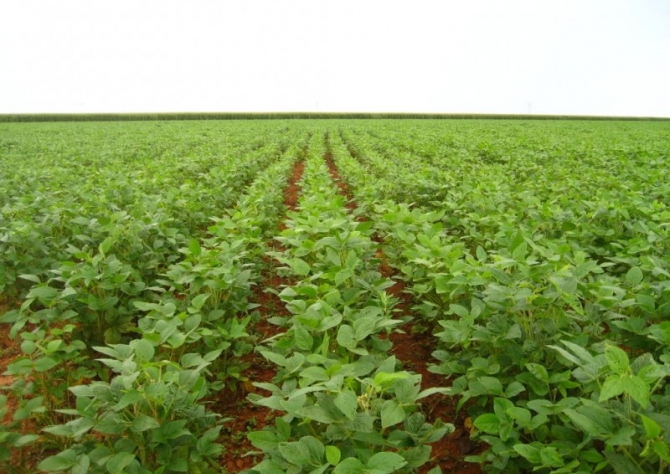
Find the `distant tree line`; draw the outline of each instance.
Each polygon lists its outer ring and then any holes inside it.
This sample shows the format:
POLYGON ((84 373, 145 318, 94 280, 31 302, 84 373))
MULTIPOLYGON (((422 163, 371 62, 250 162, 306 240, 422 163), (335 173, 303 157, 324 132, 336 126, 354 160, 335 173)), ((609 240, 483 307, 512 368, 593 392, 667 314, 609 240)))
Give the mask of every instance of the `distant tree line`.
POLYGON ((177 120, 213 120, 304 119, 480 119, 555 120, 646 120, 666 121, 670 118, 648 117, 585 116, 571 115, 501 114, 461 114, 403 113, 348 113, 296 112, 252 113, 218 112, 180 112, 176 113, 103 113, 69 114, 0 114, 0 122, 49 122, 72 121, 154 121, 177 120))

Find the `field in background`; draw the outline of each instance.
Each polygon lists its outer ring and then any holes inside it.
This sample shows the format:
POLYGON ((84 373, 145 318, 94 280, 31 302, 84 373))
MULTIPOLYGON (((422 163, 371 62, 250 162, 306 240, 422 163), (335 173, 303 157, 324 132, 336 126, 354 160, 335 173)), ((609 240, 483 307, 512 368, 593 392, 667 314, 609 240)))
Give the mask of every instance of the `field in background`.
POLYGON ((669 117, 633 117, 554 115, 528 114, 511 114, 425 113, 372 113, 350 112, 259 112, 255 113, 241 112, 181 112, 167 113, 78 113, 6 114, 0 114, 0 122, 28 122, 107 121, 135 121, 210 120, 271 120, 360 119, 398 119, 402 120, 415 119, 453 119, 457 120, 468 119, 482 120, 486 119, 503 120, 581 120, 628 121, 670 121, 669 117))
POLYGON ((670 462, 670 344, 670 171, 670 125, 667 121, 443 120, 275 120, 0 123, 0 348, 0 462, 3 472, 221 472, 356 472, 592 472, 662 472, 670 462), (19 467, 28 456, 39 466, 19 467))

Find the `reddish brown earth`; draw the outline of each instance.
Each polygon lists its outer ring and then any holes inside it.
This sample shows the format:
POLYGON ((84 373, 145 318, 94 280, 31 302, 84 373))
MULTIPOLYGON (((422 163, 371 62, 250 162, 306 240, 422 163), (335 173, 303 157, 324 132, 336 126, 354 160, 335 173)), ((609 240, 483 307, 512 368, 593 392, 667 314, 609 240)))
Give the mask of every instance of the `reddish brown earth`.
MULTIPOLYGON (((11 326, 8 324, 0 324, 0 394, 8 395, 7 406, 7 411, 2 420, 2 425, 7 425, 11 422, 12 416, 17 404, 16 400, 11 394, 7 392, 9 388, 14 382, 14 377, 7 375, 2 375, 6 372, 8 365, 12 363, 20 353, 20 343, 15 339, 10 339, 9 334, 11 326)), ((6 311, 7 307, 0 306, 0 315, 6 311)))
POLYGON ((327 164, 331 177, 340 190, 341 195, 345 197, 347 201, 345 205, 350 211, 354 211, 357 207, 356 203, 352 194, 348 187, 339 174, 337 167, 334 162, 331 152, 327 152, 324 158, 327 164))
MULTIPOLYGON (((19 337, 11 339, 9 334, 11 329, 11 324, 0 324, 0 394, 7 395, 6 413, 1 421, 3 425, 8 426, 12 424, 13 417, 18 405, 18 401, 10 389, 16 378, 4 374, 9 366, 21 353, 19 337)), ((36 472, 36 464, 47 455, 43 453, 37 445, 29 445, 19 449, 13 449, 11 455, 8 466, 0 464, 0 472, 36 472)), ((32 419, 26 419, 16 426, 12 426, 12 430, 25 434, 34 433, 37 429, 32 419)), ((18 306, 18 303, 3 301, 0 296, 0 315, 14 307, 18 306)))
MULTIPOLYGON (((8 396, 7 405, 7 412, 2 420, 2 424, 6 425, 10 423, 17 404, 16 399, 7 390, 15 381, 14 377, 7 375, 3 375, 6 371, 8 366, 21 354, 19 338, 11 339, 9 334, 11 328, 11 324, 0 324, 0 394, 4 394, 8 396)), ((10 302, 6 301, 0 295, 0 316, 11 309, 12 305, 10 302)))
MULTIPOLYGON (((468 463, 463 460, 464 456, 481 452, 481 447, 471 441, 466 425, 470 423, 464 410, 457 412, 456 407, 457 400, 447 396, 437 394, 421 400, 422 411, 430 423, 440 419, 445 422, 454 424, 457 430, 432 445, 431 461, 420 469, 420 473, 426 473, 436 466, 441 468, 444 474, 450 473, 478 474, 482 472, 478 464, 468 463)), ((403 363, 405 368, 422 376, 422 389, 449 386, 449 382, 444 376, 428 372, 428 365, 437 361, 431 357, 436 348, 435 338, 431 334, 415 332, 411 321, 401 327, 402 332, 395 332, 389 337, 393 343, 392 353, 403 363)), ((378 237, 374 237, 379 246, 376 257, 381 261, 379 270, 382 275, 395 281, 394 285, 386 291, 399 301, 395 308, 400 310, 397 316, 412 316, 411 308, 414 302, 406 291, 404 282, 400 280, 396 272, 389 264, 381 248, 383 241, 378 237)), ((334 181, 348 201, 347 207, 352 210, 357 208, 353 195, 340 175, 331 153, 327 153, 324 158, 334 181)), ((361 215, 358 220, 365 220, 361 215)))
MULTIPOLYGON (((445 422, 452 423, 456 428, 455 432, 432 444, 431 461, 421 468, 420 472, 425 473, 437 466, 441 468, 443 473, 453 472, 458 473, 474 474, 482 472, 479 465, 463 461, 465 456, 481 452, 481 447, 471 441, 469 436, 467 414, 464 409, 457 413, 456 408, 457 399, 443 395, 437 394, 421 400, 422 410, 430 423, 440 419, 445 422)), ((431 355, 435 348, 434 337, 429 334, 412 332, 413 324, 409 323, 402 327, 404 333, 393 333, 390 338, 393 343, 392 353, 403 363, 405 368, 422 376, 422 389, 450 386, 449 380, 442 375, 432 373, 427 370, 429 363, 436 362, 431 355)))
POLYGON ((247 432, 261 429, 267 424, 273 422, 275 415, 271 413, 269 409, 251 403, 246 397, 251 393, 257 393, 258 389, 250 382, 270 382, 276 374, 274 367, 266 362, 260 354, 253 352, 242 359, 250 366, 243 372, 247 382, 242 383, 233 391, 226 389, 211 401, 211 409, 229 421, 225 422, 219 442, 223 445, 221 464, 228 472, 234 473, 253 467, 261 458, 254 456, 246 456, 249 452, 255 450, 247 438, 247 432))
MULTIPOLYGON (((246 381, 233 392, 227 391, 220 393, 218 398, 213 401, 213 410, 223 417, 232 419, 225 423, 220 442, 224 445, 221 463, 227 472, 234 473, 251 468, 261 460, 262 456, 246 455, 255 449, 247 438, 247 432, 259 430, 268 424, 273 423, 277 415, 267 408, 253 404, 247 399, 248 393, 267 393, 254 386, 252 382, 271 382, 276 374, 275 366, 267 361, 257 352, 253 352, 242 359, 249 367, 242 373, 246 381)), ((293 282, 277 274, 277 262, 271 258, 266 256, 263 261, 262 282, 254 288, 254 298, 261 316, 254 328, 260 342, 278 333, 278 328, 267 320, 274 316, 289 316, 290 314, 276 293, 293 282)), ((304 161, 299 161, 294 167, 284 193, 284 204, 288 211, 294 211, 297 207, 301 189, 299 183, 304 171, 304 161)), ((281 247, 277 241, 268 242, 268 247, 280 251, 281 247)), ((278 225, 278 233, 285 228, 284 219, 278 225)))
POLYGON ((301 180, 304 170, 304 161, 299 161, 295 166, 289 179, 289 183, 284 192, 284 203, 288 210, 292 211, 296 210, 301 190, 299 182, 301 180))

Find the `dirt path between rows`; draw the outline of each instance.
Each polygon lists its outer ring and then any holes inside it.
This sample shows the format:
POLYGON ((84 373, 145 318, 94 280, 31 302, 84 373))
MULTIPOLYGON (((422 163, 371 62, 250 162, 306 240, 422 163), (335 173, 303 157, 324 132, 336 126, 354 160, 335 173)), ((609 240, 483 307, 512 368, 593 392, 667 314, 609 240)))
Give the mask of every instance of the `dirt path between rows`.
MULTIPOLYGON (((430 423, 440 419, 445 422, 453 423, 456 427, 455 432, 432 444, 431 461, 422 467, 419 472, 424 473, 435 467, 440 467, 444 473, 481 474, 479 465, 463 461, 464 456, 478 452, 482 448, 470 441, 469 432, 465 426, 467 415, 464 410, 457 414, 456 409, 457 400, 443 395, 434 395, 421 400, 422 410, 430 423)), ((431 334, 414 332, 414 325, 411 321, 400 327, 403 332, 395 332, 389 337, 393 343, 392 352, 402 363, 407 370, 414 371, 422 376, 422 389, 448 385, 448 380, 442 375, 429 372, 428 365, 437 361, 431 357, 436 348, 435 338, 431 334)), ((405 285, 396 272, 389 264, 382 250, 383 241, 377 235, 374 239, 378 245, 377 257, 381 260, 380 271, 384 277, 389 278, 395 282, 388 292, 400 302, 395 306, 400 310, 398 317, 412 316, 412 307, 415 302, 405 290, 405 285)), ((333 180, 339 188, 341 195, 347 199, 347 208, 353 211, 358 208, 351 191, 340 175, 331 153, 327 152, 324 157, 333 180)), ((358 220, 365 221, 365 216, 358 216, 358 220)))
MULTIPOLYGON (((236 473, 251 468, 261 460, 262 456, 245 456, 254 449, 247 437, 248 432, 259 430, 273 422, 278 415, 268 408, 256 405, 247 399, 248 393, 257 393, 258 389, 251 382, 271 382, 276 374, 276 366, 265 360, 259 353, 254 351, 242 359, 247 368, 243 372, 245 382, 239 386, 235 392, 223 391, 215 402, 213 409, 224 418, 232 418, 225 425, 220 442, 224 445, 221 463, 228 473, 236 473)), ((274 316, 291 316, 276 293, 291 283, 288 279, 277 275, 277 261, 267 256, 263 258, 262 282, 254 288, 254 300, 259 305, 260 320, 254 324, 254 330, 260 342, 278 333, 278 328, 267 321, 274 316)), ((296 210, 301 190, 299 183, 304 170, 304 162, 301 158, 294 166, 284 192, 284 205, 287 211, 296 210)), ((267 247, 278 251, 282 248, 276 240, 265 243, 267 247)), ((285 216, 281 217, 277 229, 277 235, 285 228, 285 216)))

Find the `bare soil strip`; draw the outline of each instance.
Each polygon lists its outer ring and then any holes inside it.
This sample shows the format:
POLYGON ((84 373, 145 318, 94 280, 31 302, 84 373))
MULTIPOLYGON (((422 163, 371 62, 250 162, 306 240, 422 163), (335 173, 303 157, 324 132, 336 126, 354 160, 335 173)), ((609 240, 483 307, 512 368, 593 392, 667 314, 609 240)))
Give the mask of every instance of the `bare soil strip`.
MULTIPOLYGON (((6 371, 8 366, 20 355, 20 341, 16 338, 11 340, 9 334, 11 326, 8 324, 0 324, 0 394, 4 394, 8 397, 7 402, 7 412, 0 422, 4 425, 10 425, 14 412, 17 406, 17 401, 9 391, 9 389, 16 379, 13 376, 3 375, 6 371)), ((9 310, 8 306, 0 304, 0 316, 9 310)))
MULTIPOLYGON (((478 451, 480 447, 470 441, 466 421, 467 415, 464 410, 457 414, 456 409, 457 400, 440 395, 434 395, 422 400, 422 410, 430 423, 439 418, 456 426, 456 431, 432 445, 431 461, 421 468, 420 472, 425 473, 437 466, 445 473, 478 474, 482 472, 479 465, 463 461, 463 457, 478 451)), ((395 332, 390 336, 393 345, 392 352, 403 364, 406 369, 422 375, 422 389, 444 386, 449 383, 443 375, 428 372, 428 364, 437 361, 432 358, 432 353, 436 348, 435 338, 429 333, 416 331, 413 321, 401 326, 403 333, 395 332)), ((411 308, 415 303, 412 298, 405 290, 405 285, 396 272, 388 263, 381 248, 382 240, 378 237, 374 239, 379 245, 377 256, 382 262, 379 270, 382 275, 396 282, 388 291, 391 295, 399 300, 398 308, 400 317, 412 314, 411 308)), ((341 177, 329 151, 324 157, 333 180, 337 185, 341 193, 347 200, 347 208, 351 210, 357 209, 353 194, 341 177)), ((358 216, 359 221, 367 220, 362 216, 358 216)))
MULTIPOLYGON (((242 372, 246 381, 232 393, 225 389, 214 403, 214 410, 224 418, 232 418, 225 425, 220 442, 224 445, 221 465, 230 473, 236 473, 251 468, 261 460, 257 457, 251 456, 244 457, 246 453, 254 449, 246 436, 249 431, 257 430, 273 422, 277 415, 268 408, 256 405, 247 400, 247 394, 256 392, 257 388, 251 382, 271 382, 276 374, 276 367, 267 361, 258 352, 252 352, 242 359, 249 367, 242 372)), ((286 278, 278 276, 276 271, 277 263, 271 258, 267 257, 263 259, 262 282, 254 288, 255 300, 262 318, 253 326, 261 341, 277 333, 277 328, 266 320, 274 316, 291 316, 276 293, 265 291, 269 289, 279 291, 292 283, 286 278)), ((284 193, 284 204, 288 211, 296 210, 301 190, 299 183, 304 170, 304 163, 301 159, 295 164, 284 193)), ((273 240, 266 244, 276 250, 282 250, 277 241, 273 240)), ((285 228, 285 219, 281 218, 277 230, 277 234, 285 228)))
MULTIPOLYGON (((19 401, 11 390, 16 378, 9 375, 3 375, 11 363, 21 356, 21 338, 17 336, 12 340, 9 335, 11 328, 11 324, 0 324, 0 394, 7 396, 6 413, 0 422, 7 427, 16 423, 12 420, 19 405, 19 401)), ((39 461, 45 456, 37 445, 28 445, 21 448, 13 448, 8 464, 0 464, 0 472, 32 472, 39 461)), ((31 419, 24 419, 12 428, 12 431, 18 432, 24 435, 34 433, 36 429, 31 419)), ((16 301, 8 302, 0 297, 0 316, 19 305, 16 301)))

